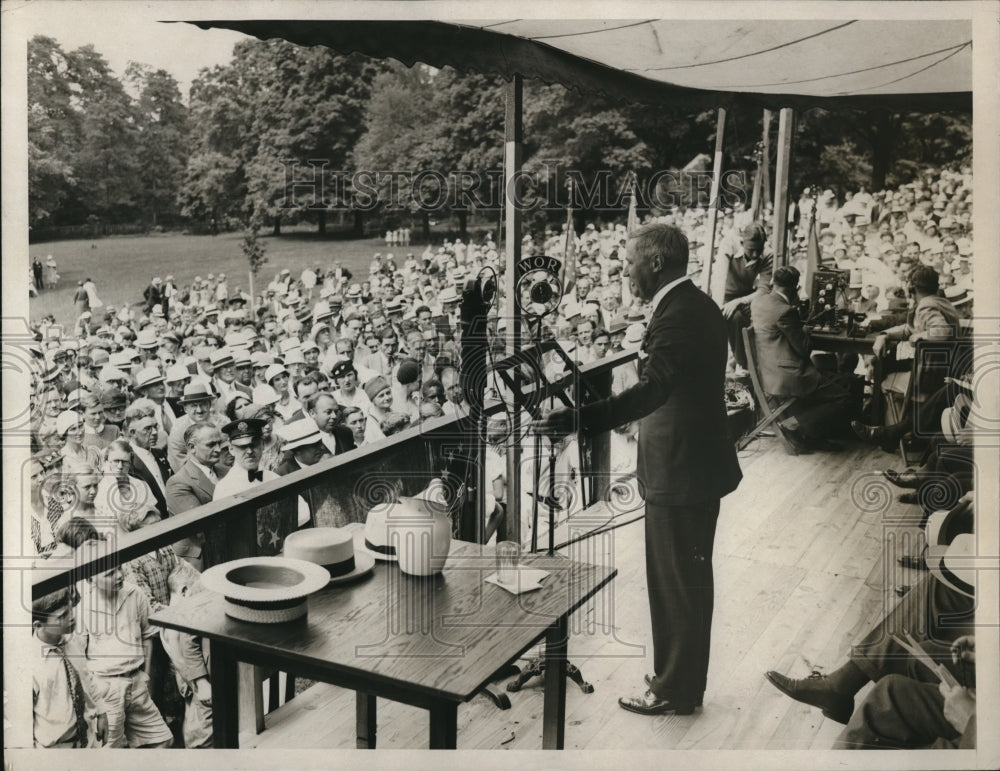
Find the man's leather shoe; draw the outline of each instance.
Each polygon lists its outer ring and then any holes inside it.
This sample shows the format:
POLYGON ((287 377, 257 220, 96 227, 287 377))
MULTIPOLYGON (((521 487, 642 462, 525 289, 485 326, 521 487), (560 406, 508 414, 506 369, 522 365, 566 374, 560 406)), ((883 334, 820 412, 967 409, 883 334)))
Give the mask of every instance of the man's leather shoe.
POLYGON ((848 723, 854 710, 854 696, 836 693, 829 686, 826 676, 815 671, 806 679, 792 679, 775 671, 768 671, 765 676, 773 685, 785 694, 795 700, 821 709, 824 716, 842 724, 848 723))
MULTIPOLYGON (((655 677, 653 674, 647 674, 643 677, 647 687, 651 689, 653 681, 655 677)), ((703 697, 699 696, 695 702, 695 706, 699 707, 703 706, 703 697)))
POLYGON ((897 496, 897 500, 901 503, 910 504, 916 504, 920 503, 917 492, 906 492, 908 493, 903 493, 897 496))
POLYGON ((884 442, 885 438, 885 431, 883 427, 879 426, 870 426, 856 420, 852 420, 850 425, 857 437, 863 441, 874 444, 880 444, 884 442))
POLYGON ((677 702, 659 698, 648 689, 643 695, 634 697, 623 697, 619 699, 619 704, 623 709, 643 715, 664 715, 668 714, 689 715, 693 713, 696 706, 694 702, 677 702))
POLYGON ((926 475, 911 468, 909 468, 901 472, 891 469, 884 470, 883 474, 888 481, 897 487, 915 489, 919 487, 926 475))

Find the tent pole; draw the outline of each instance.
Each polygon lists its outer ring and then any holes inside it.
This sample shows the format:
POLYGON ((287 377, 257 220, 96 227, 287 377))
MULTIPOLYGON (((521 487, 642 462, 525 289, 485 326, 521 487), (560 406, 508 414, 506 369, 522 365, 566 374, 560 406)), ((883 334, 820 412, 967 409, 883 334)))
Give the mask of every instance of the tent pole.
POLYGON ((787 242, 787 228, 789 197, 789 169, 793 136, 795 129, 795 117, 794 110, 790 108, 781 108, 779 115, 778 150, 775 185, 774 226, 772 237, 772 244, 775 256, 774 267, 788 265, 787 242))
MULTIPOLYGON (((521 173, 523 149, 523 83, 521 74, 515 74, 506 86, 505 135, 505 225, 506 263, 503 283, 505 302, 503 313, 508 322, 507 355, 520 354, 522 346, 521 314, 515 301, 516 265, 520 259, 522 242, 521 231, 522 212, 517 204, 515 184, 521 173)), ((523 450, 521 443, 521 414, 519 409, 514 409, 511 415, 510 436, 516 439, 508 446, 506 497, 507 506, 506 527, 506 539, 521 542, 521 465, 523 450)), ((520 376, 516 367, 511 373, 516 383, 520 376)))
POLYGON ((723 107, 718 109, 715 149, 713 164, 713 177, 708 215, 709 247, 708 255, 701 275, 702 291, 711 294, 711 277, 714 259, 717 214, 719 206, 719 199, 723 159, 724 133, 726 118, 726 111, 723 107))
POLYGON ((770 128, 773 117, 773 112, 765 108, 763 116, 763 163, 764 173, 762 189, 763 203, 764 208, 772 201, 771 190, 770 165, 770 128))

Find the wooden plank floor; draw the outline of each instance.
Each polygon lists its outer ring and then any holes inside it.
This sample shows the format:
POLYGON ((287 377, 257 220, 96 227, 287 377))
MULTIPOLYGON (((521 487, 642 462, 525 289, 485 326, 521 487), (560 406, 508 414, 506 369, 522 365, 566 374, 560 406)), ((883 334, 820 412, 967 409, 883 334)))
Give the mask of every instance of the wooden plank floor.
MULTIPOLYGON (((652 670, 641 520, 578 546, 571 556, 592 561, 612 559, 620 572, 612 586, 572 618, 571 658, 597 690, 587 696, 570 683, 567 696, 566 745, 567 749, 686 749, 803 750, 828 748, 842 727, 814 710, 782 696, 762 676, 769 668, 802 677, 815 668, 825 672, 841 664, 851 642, 865 632, 896 600, 895 585, 914 582, 918 576, 895 565, 895 555, 919 548, 919 532, 899 519, 912 508, 893 502, 893 490, 879 480, 878 470, 899 465, 899 459, 867 446, 851 445, 842 453, 788 457, 775 439, 761 439, 741 455, 745 478, 738 491, 723 501, 715 551, 716 601, 709 682, 703 709, 692 716, 641 717, 618 708, 617 697, 642 689, 642 675, 652 670)), ((241 736, 241 746, 274 749, 354 748, 354 692, 318 683, 267 717, 263 734, 241 736)), ((459 708, 458 744, 460 749, 540 749, 543 687, 537 678, 511 697, 512 710, 500 711, 482 694, 459 708)), ((379 699, 377 747, 415 749, 428 747, 426 711, 379 699)))

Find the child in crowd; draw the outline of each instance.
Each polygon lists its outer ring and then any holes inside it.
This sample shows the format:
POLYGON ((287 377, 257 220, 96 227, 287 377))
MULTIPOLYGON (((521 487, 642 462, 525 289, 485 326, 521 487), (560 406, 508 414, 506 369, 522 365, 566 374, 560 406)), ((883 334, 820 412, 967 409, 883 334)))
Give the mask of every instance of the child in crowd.
POLYGON ((32 666, 33 690, 33 738, 35 748, 79 748, 90 746, 90 724, 92 720, 97 743, 103 743, 107 733, 108 723, 105 706, 93 697, 93 681, 77 637, 73 633, 75 618, 74 607, 80 598, 74 589, 61 589, 32 602, 32 632, 40 647, 32 666))
MULTIPOLYGON (((210 659, 207 639, 165 628, 161 632, 162 643, 173 665, 179 689, 185 703, 183 730, 185 748, 212 748, 213 733, 212 720, 212 696, 209 678, 210 659)), ((169 576, 170 602, 174 604, 184 598, 200 592, 203 588, 198 573, 192 571, 176 571, 169 576)))
MULTIPOLYGON (((108 726, 107 745, 114 747, 133 747, 166 748, 172 745, 173 737, 161 714, 152 700, 148 672, 151 661, 153 639, 158 630, 149 624, 149 602, 136 585, 124 582, 121 566, 115 566, 105 572, 96 574, 86 579, 82 606, 83 648, 93 677, 95 698, 103 701, 107 708, 108 726)), ((79 550, 83 559, 92 559, 108 553, 109 545, 102 541, 87 541, 79 550)))

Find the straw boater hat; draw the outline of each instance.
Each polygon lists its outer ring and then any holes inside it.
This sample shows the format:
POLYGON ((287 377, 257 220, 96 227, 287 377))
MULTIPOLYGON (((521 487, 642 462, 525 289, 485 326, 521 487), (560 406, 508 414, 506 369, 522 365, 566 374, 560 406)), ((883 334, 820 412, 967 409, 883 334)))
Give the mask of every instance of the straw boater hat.
POLYGON ((206 570, 200 577, 205 588, 224 596, 226 615, 245 621, 257 623, 282 623, 306 616, 308 609, 307 599, 309 595, 325 587, 330 581, 330 573, 318 563, 286 557, 250 557, 220 564, 206 570))
POLYGON ((283 425, 277 432, 283 441, 282 450, 288 451, 323 442, 323 436, 314 419, 310 417, 306 417, 283 425))
POLYGON ((329 583, 334 584, 349 582, 371 572, 375 563, 374 557, 366 551, 355 550, 353 535, 347 529, 332 527, 321 527, 304 529, 289 534, 284 541, 284 553, 286 557, 297 559, 323 566, 330 576, 329 583))
POLYGON ((972 526, 972 516, 971 505, 966 502, 961 502, 950 510, 931 513, 926 526, 927 540, 926 564, 931 573, 941 582, 955 591, 968 597, 973 597, 976 583, 976 544, 975 535, 969 531, 972 526))

